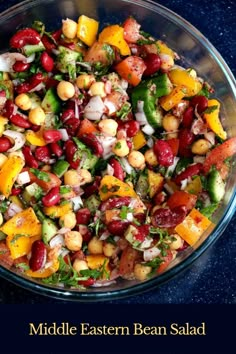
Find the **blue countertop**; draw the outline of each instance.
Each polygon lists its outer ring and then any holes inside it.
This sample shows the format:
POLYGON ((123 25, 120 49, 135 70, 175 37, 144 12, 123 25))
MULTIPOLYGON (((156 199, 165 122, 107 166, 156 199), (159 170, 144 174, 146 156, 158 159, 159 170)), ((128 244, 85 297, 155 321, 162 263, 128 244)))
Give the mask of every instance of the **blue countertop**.
MULTIPOLYGON (((218 304, 236 304, 236 216, 235 214, 230 223, 223 234, 218 241, 199 258, 190 268, 173 279, 155 290, 144 294, 120 300, 114 300, 107 303, 114 304, 187 304, 193 303, 218 304)), ((157 2, 169 8, 183 17, 191 23, 205 35, 221 54, 236 77, 236 48, 235 44, 236 34, 236 8, 234 0, 217 0, 213 1, 205 0, 196 0, 192 1, 180 0, 161 0, 157 2)), ((0 304, 31 304, 38 303, 40 304, 61 303, 61 301, 48 298, 27 291, 5 280, 0 279, 0 304)), ((0 0, 0 12, 20 2, 16 0, 0 0)))

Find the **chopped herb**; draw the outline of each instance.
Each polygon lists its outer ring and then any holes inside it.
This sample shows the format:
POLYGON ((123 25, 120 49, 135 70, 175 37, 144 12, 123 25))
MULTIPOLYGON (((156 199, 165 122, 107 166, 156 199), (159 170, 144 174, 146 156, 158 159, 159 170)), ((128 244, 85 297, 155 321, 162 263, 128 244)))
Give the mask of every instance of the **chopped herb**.
POLYGON ((121 142, 117 142, 115 145, 115 149, 121 149, 121 142))
POLYGON ((80 273, 83 276, 89 278, 97 279, 98 278, 101 276, 101 271, 100 271, 96 269, 83 269, 85 270, 81 270, 80 273))
POLYGON ((120 218, 123 220, 127 219, 127 217, 128 213, 132 213, 133 211, 133 209, 129 207, 125 206, 122 206, 121 209, 120 214, 120 218))
POLYGON ((116 112, 116 116, 120 118, 121 120, 125 120, 127 116, 131 111, 131 104, 128 102, 127 102, 123 104, 120 110, 116 112))
POLYGON ((114 237, 110 235, 106 240, 107 243, 112 243, 110 244, 116 245, 116 240, 115 242, 114 237))
POLYGON ((216 210, 218 208, 219 204, 218 203, 214 203, 206 207, 200 209, 200 211, 205 217, 210 218, 216 210))
POLYGON ((30 168, 30 172, 34 174, 37 178, 45 182, 50 182, 50 178, 48 173, 34 168, 30 168))
POLYGON ((14 235, 14 236, 10 242, 12 244, 14 244, 19 238, 24 237, 28 237, 31 235, 25 234, 18 234, 14 235))
POLYGON ((4 200, 0 202, 0 211, 1 213, 5 213, 7 211, 9 204, 10 203, 6 200, 4 200))
POLYGON ((149 261, 144 264, 145 266, 149 266, 153 269, 152 270, 149 274, 149 277, 153 276, 156 272, 156 271, 163 262, 163 259, 159 258, 161 257, 157 257, 153 259, 154 260, 149 261))
POLYGON ((107 185, 103 185, 101 189, 102 193, 107 193, 108 191, 108 186, 107 185))
POLYGON ((70 188, 72 187, 66 186, 60 186, 60 194, 63 194, 61 195, 65 194, 70 193, 72 189, 70 188))
POLYGON ((204 112, 204 114, 210 114, 216 110, 217 108, 218 110, 218 105, 214 105, 212 106, 211 106, 207 108, 206 109, 204 112))
POLYGON ((19 263, 15 265, 17 268, 20 268, 24 270, 29 270, 30 269, 29 265, 23 262, 21 263, 19 263))

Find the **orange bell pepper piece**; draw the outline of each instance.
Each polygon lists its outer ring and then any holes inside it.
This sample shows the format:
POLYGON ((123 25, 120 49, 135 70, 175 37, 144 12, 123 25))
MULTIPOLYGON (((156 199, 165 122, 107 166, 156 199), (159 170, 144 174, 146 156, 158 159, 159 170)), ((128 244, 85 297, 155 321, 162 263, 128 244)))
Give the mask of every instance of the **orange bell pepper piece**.
POLYGON ((124 196, 128 196, 132 197, 137 198, 137 195, 132 187, 126 183, 120 180, 113 176, 105 175, 102 179, 100 184, 99 193, 101 200, 104 201, 111 197, 112 196, 120 196, 120 197, 124 196))
POLYGON ((211 111, 208 113, 204 113, 204 115, 203 116, 207 123, 210 129, 222 139, 224 140, 227 138, 227 134, 224 130, 221 123, 219 116, 220 108, 220 102, 215 99, 210 99, 212 100, 208 100, 208 109, 211 111), (212 108, 212 112, 211 110, 212 108))
POLYGON ((186 95, 186 90, 185 86, 181 85, 182 86, 176 86, 168 95, 164 96, 159 99, 159 102, 162 108, 166 111, 168 111, 178 104, 186 95))
POLYGON ((186 90, 186 96, 191 96, 195 95, 200 91, 202 87, 202 83, 201 83, 196 79, 191 76, 187 70, 181 69, 174 69, 169 72, 169 78, 173 85, 179 86, 181 85, 185 86, 186 90))
POLYGON ((191 194, 185 191, 177 190, 169 197, 167 201, 167 205, 172 209, 179 206, 185 206, 188 210, 192 210, 192 209, 195 205, 197 200, 197 196, 193 194, 191 194))
POLYGON ((21 157, 15 155, 11 155, 5 162, 2 166, 0 170, 0 192, 6 197, 8 197, 11 193, 12 188, 19 174, 24 166, 25 162, 24 161, 21 157))
POLYGON ((59 261, 55 259, 50 267, 41 269, 37 271, 32 271, 31 269, 27 270, 26 270, 25 274, 30 277, 37 278, 46 278, 50 276, 56 272, 59 268, 59 261))
POLYGON ((129 47, 127 43, 124 39, 124 28, 118 25, 112 25, 103 29, 101 33, 99 35, 98 41, 101 43, 106 43, 116 47, 120 50, 121 55, 126 56, 131 55, 131 52, 129 47))
POLYGON ((211 226, 213 226, 213 223, 196 209, 194 208, 186 217, 183 222, 176 226, 175 228, 175 232, 180 236, 191 246, 193 246, 200 238, 207 229, 211 226))

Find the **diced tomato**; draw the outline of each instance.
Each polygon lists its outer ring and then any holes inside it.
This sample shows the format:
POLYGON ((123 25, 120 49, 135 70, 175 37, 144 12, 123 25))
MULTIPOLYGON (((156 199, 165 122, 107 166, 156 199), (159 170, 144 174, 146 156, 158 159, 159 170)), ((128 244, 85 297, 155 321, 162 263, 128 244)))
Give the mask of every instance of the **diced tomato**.
POLYGON ((177 156, 178 155, 179 145, 179 139, 175 138, 172 138, 165 141, 169 144, 169 145, 172 151, 174 156, 177 156))
POLYGON ((123 25, 124 29, 124 38, 127 42, 132 43, 136 43, 141 37, 139 31, 141 26, 138 23, 134 18, 130 17, 128 18, 127 18, 123 25))
POLYGON ((134 249, 130 246, 127 246, 123 251, 121 255, 119 268, 119 272, 121 276, 127 276, 131 275, 134 269, 135 263, 139 255, 138 251, 134 249))
POLYGON ((200 171, 202 170, 202 166, 204 166, 200 163, 195 163, 197 164, 190 165, 182 172, 175 177, 173 181, 178 185, 180 185, 182 181, 188 178, 192 178, 194 176, 199 175, 200 171))
POLYGON ((80 137, 81 136, 84 134, 88 134, 92 133, 97 132, 97 130, 94 124, 89 120, 85 118, 81 121, 77 135, 80 137))
POLYGON ((206 175, 209 171, 212 165, 215 165, 218 170, 220 170, 225 159, 226 159, 236 154, 236 137, 233 137, 222 144, 214 148, 209 154, 206 158, 206 159, 203 165, 203 171, 204 171, 206 175))
POLYGON ((170 249, 169 249, 165 252, 167 253, 166 256, 163 257, 163 261, 158 268, 157 271, 158 274, 162 273, 168 266, 173 259, 173 255, 170 249))
POLYGON ((48 180, 41 179, 37 178, 29 169, 27 169, 29 174, 31 183, 36 183, 46 192, 50 191, 51 189, 55 187, 59 187, 61 184, 61 180, 54 174, 50 172, 42 171, 43 172, 44 172, 46 178, 45 179, 48 177, 48 180))
POLYGON ((95 283, 95 279, 91 278, 90 278, 86 280, 82 280, 78 281, 79 286, 80 285, 84 285, 82 286, 88 287, 94 284, 95 283))
POLYGON ((191 210, 195 205, 197 200, 197 196, 193 194, 188 193, 184 191, 181 191, 177 190, 171 195, 167 201, 167 205, 172 209, 179 206, 185 206, 189 212, 191 210))
POLYGON ((134 56, 129 56, 116 65, 115 68, 118 74, 130 84, 134 86, 136 86, 141 82, 142 76, 145 70, 146 70, 146 66, 144 62, 140 57, 134 56))

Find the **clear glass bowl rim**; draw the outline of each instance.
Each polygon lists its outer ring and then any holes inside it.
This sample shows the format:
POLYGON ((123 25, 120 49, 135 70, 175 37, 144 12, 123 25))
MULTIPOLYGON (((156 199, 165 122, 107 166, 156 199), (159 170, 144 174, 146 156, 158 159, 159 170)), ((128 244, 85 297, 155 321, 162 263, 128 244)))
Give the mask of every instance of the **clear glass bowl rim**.
MULTIPOLYGON (((0 276, 11 282, 35 293, 63 300, 86 302, 101 301, 123 298, 153 290, 162 284, 173 278, 186 269, 202 255, 222 234, 233 216, 236 209, 236 188, 225 210, 221 221, 215 228, 209 237, 189 256, 176 266, 157 277, 143 283, 139 283, 128 288, 112 291, 94 293, 87 291, 82 292, 76 291, 70 291, 70 289, 57 288, 53 288, 46 285, 42 285, 22 277, 0 265, 0 276)), ((231 88, 236 102, 236 81, 230 69, 220 54, 216 49, 202 33, 182 17, 171 10, 162 5, 149 0, 121 0, 121 1, 144 7, 154 12, 157 12, 172 21, 176 23, 183 28, 202 44, 209 52, 220 67, 224 74, 231 88)), ((9 16, 17 14, 19 10, 26 10, 42 3, 42 0, 25 0, 0 13, 0 17, 2 21, 7 20, 9 16)))

